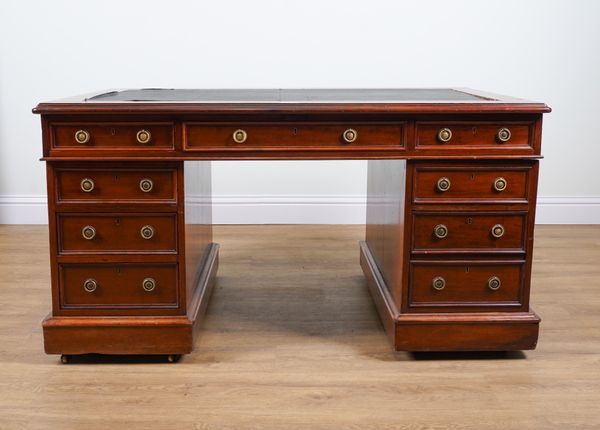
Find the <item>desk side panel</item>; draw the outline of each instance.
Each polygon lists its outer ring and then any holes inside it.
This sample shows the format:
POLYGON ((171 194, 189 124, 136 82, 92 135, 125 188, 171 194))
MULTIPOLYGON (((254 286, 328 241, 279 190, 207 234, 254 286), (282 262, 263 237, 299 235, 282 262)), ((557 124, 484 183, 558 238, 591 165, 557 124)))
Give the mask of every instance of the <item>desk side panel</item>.
POLYGON ((194 297, 197 296, 201 273, 213 240, 212 231, 211 169, 211 161, 206 161, 184 162, 185 204, 185 241, 186 293, 188 310, 194 306, 194 297))
POLYGON ((407 164, 406 160, 370 160, 368 166, 368 180, 366 242, 397 307, 401 306, 401 298, 404 252, 406 169, 407 164))

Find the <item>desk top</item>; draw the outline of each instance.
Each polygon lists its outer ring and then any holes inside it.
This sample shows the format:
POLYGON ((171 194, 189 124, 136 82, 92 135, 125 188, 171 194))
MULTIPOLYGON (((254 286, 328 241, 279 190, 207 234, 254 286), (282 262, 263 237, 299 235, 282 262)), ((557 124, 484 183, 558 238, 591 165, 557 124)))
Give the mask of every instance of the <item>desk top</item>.
POLYGON ((105 92, 86 98, 84 102, 166 102, 175 103, 179 102, 198 103, 394 103, 417 102, 456 102, 494 100, 494 99, 454 89, 165 89, 154 88, 150 89, 130 89, 105 92))
POLYGON ((146 89, 127 89, 103 91, 39 104, 33 111, 34 113, 95 112, 152 112, 156 113, 177 112, 253 111, 260 112, 308 112, 321 111, 385 113, 407 112, 426 113, 465 112, 516 112, 541 113, 551 111, 545 104, 463 88, 379 89, 176 89, 148 88, 146 89))

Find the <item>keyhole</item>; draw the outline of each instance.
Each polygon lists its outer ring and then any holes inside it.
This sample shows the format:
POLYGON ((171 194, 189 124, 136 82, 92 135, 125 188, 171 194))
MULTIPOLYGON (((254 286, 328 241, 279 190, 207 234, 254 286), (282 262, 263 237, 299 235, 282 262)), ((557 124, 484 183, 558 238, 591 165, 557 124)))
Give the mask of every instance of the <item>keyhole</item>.
POLYGON ((115 136, 116 134, 116 130, 115 128, 111 128, 111 129, 110 131, 112 136, 115 136))
POLYGON ((119 275, 121 274, 122 270, 120 266, 118 266, 115 268, 115 272, 119 275))
POLYGON ((477 134, 477 127, 472 127, 472 134, 475 135, 477 134))
POLYGON ((465 268, 465 272, 468 273, 469 273, 470 269, 470 267, 468 266, 466 267, 465 268))
POLYGON ((297 135, 298 131, 298 130, 297 128, 293 128, 292 131, 293 135, 297 135))
POLYGON ((475 173, 471 173, 470 177, 470 181, 471 179, 472 181, 475 180, 475 173))
POLYGON ((121 222, 120 218, 115 218, 115 220, 114 221, 116 226, 119 226, 121 222))
POLYGON ((471 217, 467 217, 466 220, 466 224, 470 225, 471 223, 472 225, 473 219, 472 217, 471 217))

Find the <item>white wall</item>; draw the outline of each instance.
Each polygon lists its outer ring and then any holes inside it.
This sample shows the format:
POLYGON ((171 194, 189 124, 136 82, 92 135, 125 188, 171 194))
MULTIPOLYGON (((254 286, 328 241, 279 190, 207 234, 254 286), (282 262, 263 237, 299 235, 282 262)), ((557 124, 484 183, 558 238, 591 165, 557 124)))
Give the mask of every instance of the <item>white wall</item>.
MULTIPOLYGON (((555 110, 545 118, 539 218, 543 222, 600 222, 600 138, 599 113, 600 87, 600 1, 577 1, 392 1, 312 0, 294 1, 150 1, 2 0, 0 4, 0 222, 43 222, 44 166, 38 159, 41 154, 39 118, 29 112, 36 102, 109 88, 122 87, 419 87, 466 86, 546 102, 555 110)), ((236 221, 235 209, 246 206, 246 221, 255 222, 270 212, 269 222, 310 222, 332 210, 327 222, 361 222, 364 211, 366 161, 338 162, 239 162, 213 163, 213 188, 217 202, 215 221, 236 221), (256 204, 262 202, 278 210, 256 204)))

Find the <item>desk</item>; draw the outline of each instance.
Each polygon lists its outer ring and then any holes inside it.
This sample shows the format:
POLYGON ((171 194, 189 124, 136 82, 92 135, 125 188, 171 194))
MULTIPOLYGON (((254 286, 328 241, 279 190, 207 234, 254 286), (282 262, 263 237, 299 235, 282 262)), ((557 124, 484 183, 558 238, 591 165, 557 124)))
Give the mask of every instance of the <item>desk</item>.
POLYGON ((112 91, 39 104, 33 111, 42 115, 43 153, 47 167, 52 297, 52 312, 43 322, 45 351, 50 354, 168 354, 172 359, 192 351, 196 332, 216 280, 219 246, 212 241, 210 194, 210 160, 339 159, 369 159, 366 239, 360 243, 360 262, 382 322, 395 350, 408 351, 475 350, 515 350, 536 348, 540 318, 529 307, 535 208, 543 113, 551 112, 547 105, 466 89, 264 90, 182 90, 146 89, 112 91))

